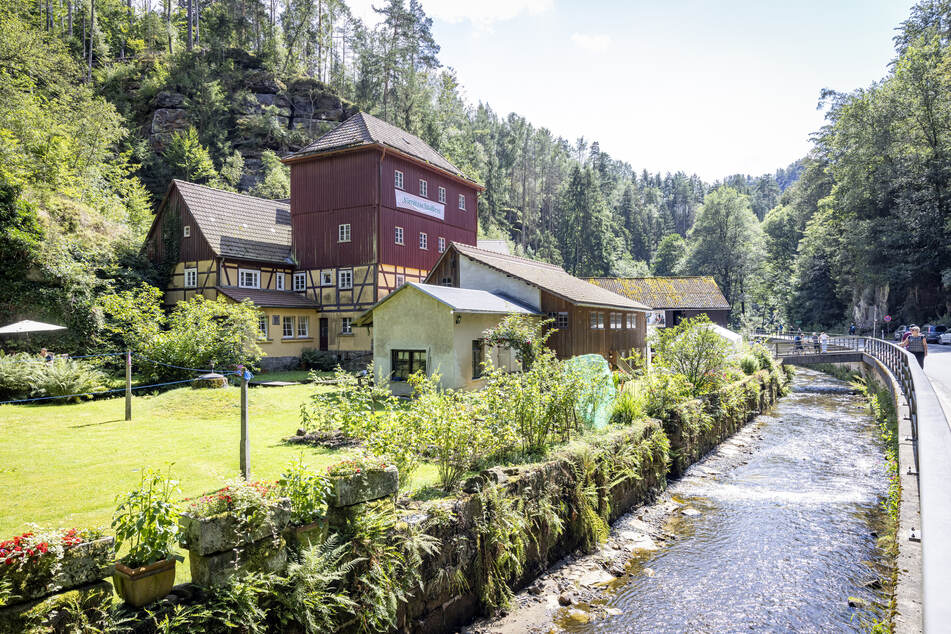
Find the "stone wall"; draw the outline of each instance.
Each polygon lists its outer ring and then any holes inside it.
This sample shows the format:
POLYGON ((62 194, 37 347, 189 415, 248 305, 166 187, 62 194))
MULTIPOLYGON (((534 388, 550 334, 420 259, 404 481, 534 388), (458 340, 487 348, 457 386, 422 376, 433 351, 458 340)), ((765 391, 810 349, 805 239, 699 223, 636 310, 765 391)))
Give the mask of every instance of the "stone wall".
MULTIPOLYGON (((670 464, 679 474, 780 397, 784 380, 780 374, 762 371, 742 381, 745 397, 728 408, 718 394, 703 402, 695 401, 690 406, 709 415, 708 424, 694 433, 685 433, 681 420, 664 421, 648 420, 643 425, 611 433, 589 447, 561 452, 545 463, 525 467, 495 468, 482 473, 477 481, 467 483, 467 489, 500 487, 505 496, 516 499, 527 512, 545 496, 553 495, 564 505, 564 532, 555 540, 547 539, 547 529, 530 523, 522 575, 508 583, 515 590, 526 586, 552 564, 583 545, 585 528, 577 518, 579 508, 572 502, 583 464, 593 462, 597 468, 585 477, 591 478, 598 492, 597 513, 611 522, 634 507, 650 502, 666 485, 670 455, 677 454, 677 460, 670 464), (624 473, 635 464, 637 473, 624 473)), ((444 544, 436 557, 426 560, 423 575, 426 588, 402 608, 399 631, 432 633, 454 631, 480 614, 480 585, 485 547, 481 542, 479 524, 484 515, 482 492, 474 492, 451 504, 452 519, 428 531, 444 544), (454 589, 444 581, 458 576, 469 581, 467 590, 454 589)), ((415 521, 426 522, 426 511, 415 516, 415 521)))

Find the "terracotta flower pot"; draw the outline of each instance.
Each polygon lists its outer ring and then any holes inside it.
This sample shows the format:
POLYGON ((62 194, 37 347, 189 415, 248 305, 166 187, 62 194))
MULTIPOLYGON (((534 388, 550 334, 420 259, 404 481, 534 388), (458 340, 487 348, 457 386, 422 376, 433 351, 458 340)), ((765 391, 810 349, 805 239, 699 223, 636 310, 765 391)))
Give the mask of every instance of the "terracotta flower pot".
POLYGON ((147 566, 132 569, 120 563, 116 563, 113 580, 116 593, 128 604, 134 607, 141 607, 167 596, 173 587, 175 579, 176 559, 165 559, 147 566))

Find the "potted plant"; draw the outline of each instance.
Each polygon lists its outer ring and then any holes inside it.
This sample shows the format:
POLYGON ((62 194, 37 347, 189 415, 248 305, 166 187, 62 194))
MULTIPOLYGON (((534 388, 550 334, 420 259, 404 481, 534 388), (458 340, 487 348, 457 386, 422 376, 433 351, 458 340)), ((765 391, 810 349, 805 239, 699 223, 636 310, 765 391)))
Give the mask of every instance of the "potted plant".
POLYGON ((161 472, 149 469, 142 472, 140 486, 124 495, 117 496, 117 507, 112 524, 116 534, 116 550, 127 543, 130 550, 117 562, 113 580, 117 594, 128 604, 135 607, 141 607, 169 594, 174 584, 176 562, 174 550, 179 530, 179 511, 171 497, 179 491, 177 483, 161 472))
POLYGON ((334 507, 346 507, 395 495, 398 489, 398 472, 396 467, 378 459, 363 457, 339 462, 327 468, 327 474, 331 481, 331 492, 328 503, 334 507))
POLYGON ((21 603, 100 580, 112 572, 113 537, 104 537, 99 529, 43 529, 34 526, 30 531, 0 542, 0 588, 4 588, 4 604, 21 603))
POLYGON ((290 522, 285 532, 285 537, 289 544, 295 549, 321 542, 326 535, 326 503, 329 490, 329 478, 308 469, 301 456, 287 466, 278 482, 281 494, 289 500, 291 509, 290 522))

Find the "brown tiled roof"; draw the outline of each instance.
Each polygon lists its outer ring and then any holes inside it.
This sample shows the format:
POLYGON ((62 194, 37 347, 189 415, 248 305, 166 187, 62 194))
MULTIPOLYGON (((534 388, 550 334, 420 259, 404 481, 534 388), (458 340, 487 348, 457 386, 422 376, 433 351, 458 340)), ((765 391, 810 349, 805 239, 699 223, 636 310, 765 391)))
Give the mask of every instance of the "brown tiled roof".
POLYGON ((200 231, 217 255, 255 261, 289 263, 291 250, 291 228, 290 207, 288 203, 220 190, 177 179, 172 181, 198 225, 200 231))
POLYGON ((352 116, 305 147, 286 158, 292 158, 363 145, 382 144, 431 164, 441 169, 466 179, 471 180, 449 161, 421 139, 397 127, 366 113, 361 112, 352 116))
POLYGON ((498 253, 459 243, 453 242, 452 247, 460 254, 519 279, 559 297, 578 305, 639 310, 648 310, 647 306, 592 284, 569 274, 559 266, 510 255, 498 253))
POLYGON ((215 289, 230 299, 239 302, 249 298, 257 307, 302 308, 317 308, 319 304, 304 295, 289 291, 267 290, 219 286, 215 289))
POLYGON ((727 310, 731 307, 720 290, 713 277, 705 276, 695 277, 654 277, 632 278, 589 278, 591 283, 657 309, 698 309, 727 310))

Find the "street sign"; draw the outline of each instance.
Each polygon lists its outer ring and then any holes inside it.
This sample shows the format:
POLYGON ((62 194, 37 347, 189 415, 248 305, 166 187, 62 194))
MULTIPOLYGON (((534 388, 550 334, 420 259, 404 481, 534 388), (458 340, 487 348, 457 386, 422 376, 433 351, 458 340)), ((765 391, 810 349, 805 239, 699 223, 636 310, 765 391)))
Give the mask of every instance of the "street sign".
POLYGON ((884 319, 885 322, 890 322, 891 320, 891 316, 889 315, 885 315, 883 319, 884 319))

